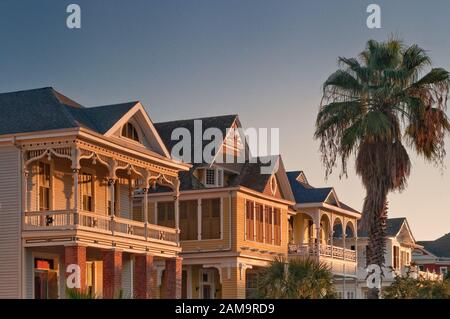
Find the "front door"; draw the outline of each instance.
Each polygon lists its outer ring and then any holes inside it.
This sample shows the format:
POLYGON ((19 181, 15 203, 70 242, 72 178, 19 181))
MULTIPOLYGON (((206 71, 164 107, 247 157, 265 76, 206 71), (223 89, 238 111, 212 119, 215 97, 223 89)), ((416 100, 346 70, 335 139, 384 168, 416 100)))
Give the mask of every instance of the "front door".
POLYGON ((200 298, 203 299, 214 299, 215 290, 214 283, 214 271, 211 269, 201 269, 200 272, 200 298))

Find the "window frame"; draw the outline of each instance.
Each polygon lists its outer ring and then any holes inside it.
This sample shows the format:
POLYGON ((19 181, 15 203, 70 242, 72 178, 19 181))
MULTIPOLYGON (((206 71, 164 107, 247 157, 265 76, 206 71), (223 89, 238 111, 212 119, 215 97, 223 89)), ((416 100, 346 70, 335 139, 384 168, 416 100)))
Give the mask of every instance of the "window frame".
POLYGON ((36 165, 37 169, 36 175, 37 177, 37 194, 38 192, 37 201, 37 210, 40 211, 49 211, 53 210, 54 205, 53 204, 53 177, 54 171, 52 162, 45 161, 43 160, 39 160, 36 165), (41 164, 45 166, 48 166, 49 170, 49 177, 48 198, 48 208, 46 209, 41 209, 41 186, 41 174, 41 164))
POLYGON ((137 128, 136 125, 128 121, 122 127, 121 131, 120 136, 136 143, 142 144, 141 139, 141 137, 137 128), (131 135, 131 136, 128 136, 129 132, 131 135), (132 130, 130 132, 128 130, 132 130), (133 134, 134 135, 136 136, 133 137, 133 134))
POLYGON ((79 209, 81 210, 89 212, 95 212, 96 210, 96 193, 95 182, 96 178, 95 173, 93 170, 89 169, 83 169, 79 171, 78 182, 79 185, 78 190, 79 194, 77 194, 78 198, 80 199, 79 204, 80 202, 79 209), (82 176, 85 175, 89 175, 92 177, 91 184, 91 193, 92 191, 91 200, 91 210, 88 210, 84 209, 84 197, 82 183, 82 176))

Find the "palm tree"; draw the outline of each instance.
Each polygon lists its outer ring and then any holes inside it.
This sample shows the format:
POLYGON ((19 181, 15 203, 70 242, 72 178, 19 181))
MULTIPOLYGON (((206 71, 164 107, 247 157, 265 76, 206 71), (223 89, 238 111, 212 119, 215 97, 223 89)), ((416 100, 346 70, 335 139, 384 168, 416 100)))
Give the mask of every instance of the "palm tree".
POLYGON ((335 297, 334 287, 332 281, 332 274, 329 269, 328 266, 313 259, 292 259, 288 261, 281 259, 275 259, 268 268, 266 268, 262 274, 258 287, 257 294, 253 297, 266 298, 289 299, 310 299, 333 298, 335 297))
MULTIPOLYGON (((410 172, 411 164, 405 145, 432 162, 442 165, 445 154, 444 143, 444 134, 450 130, 450 124, 445 113, 449 88, 449 72, 441 68, 433 68, 424 74, 425 69, 431 66, 431 60, 426 51, 416 45, 404 46, 400 40, 391 39, 386 42, 368 41, 365 50, 356 58, 339 58, 339 69, 328 77, 323 87, 323 96, 316 123, 315 138, 319 139, 323 162, 326 168, 326 178, 331 174, 338 158, 340 158, 342 169, 340 176, 347 175, 347 163, 351 154, 356 154, 356 172, 361 178, 366 191, 362 215, 362 227, 368 231, 369 241, 367 253, 367 263, 383 267, 384 257, 387 210, 387 196, 389 192, 404 190, 410 172)), ((378 298, 379 290, 374 288, 369 291, 369 298, 378 298)))

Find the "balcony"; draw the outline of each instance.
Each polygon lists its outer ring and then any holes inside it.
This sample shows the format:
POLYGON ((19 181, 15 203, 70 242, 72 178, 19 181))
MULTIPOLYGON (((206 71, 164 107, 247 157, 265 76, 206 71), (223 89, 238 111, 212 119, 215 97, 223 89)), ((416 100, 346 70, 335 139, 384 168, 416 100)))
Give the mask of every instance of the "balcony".
POLYGON ((312 243, 308 244, 298 245, 295 244, 289 245, 289 254, 304 257, 320 256, 343 260, 347 261, 356 262, 356 251, 347 249, 340 247, 323 244, 319 245, 316 243, 312 243))
POLYGON ((128 248, 133 248, 149 246, 156 246, 160 249, 180 250, 178 243, 178 233, 176 229, 148 223, 128 219, 97 214, 92 212, 68 210, 56 210, 52 211, 46 211, 28 212, 24 213, 23 226, 23 237, 26 239, 44 239, 52 241, 67 236, 74 236, 82 238, 93 238, 93 242, 98 243, 102 242, 102 240, 122 244, 128 248))
POLYGON ((356 251, 342 248, 344 247, 333 246, 324 244, 317 245, 317 243, 310 243, 306 244, 290 244, 288 249, 289 257, 294 258, 298 257, 303 258, 315 258, 320 262, 325 263, 333 274, 338 277, 356 277, 357 273, 357 261, 356 251))

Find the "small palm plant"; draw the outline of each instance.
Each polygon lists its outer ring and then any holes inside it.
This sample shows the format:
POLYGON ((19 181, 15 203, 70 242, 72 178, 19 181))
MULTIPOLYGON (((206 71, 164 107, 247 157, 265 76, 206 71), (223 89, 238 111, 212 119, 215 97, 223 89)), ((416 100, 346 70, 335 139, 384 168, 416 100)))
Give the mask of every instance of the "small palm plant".
POLYGON ((96 295, 88 291, 77 289, 67 289, 66 292, 66 297, 69 299, 97 299, 97 297, 96 295))
POLYGON ((316 260, 308 258, 302 259, 293 259, 287 260, 278 258, 273 261, 270 266, 263 271, 258 289, 257 296, 261 298, 290 299, 314 299, 335 298, 336 296, 332 280, 333 275, 327 265, 316 260))

